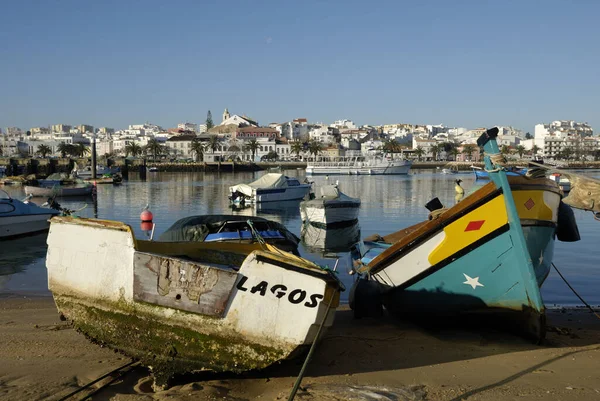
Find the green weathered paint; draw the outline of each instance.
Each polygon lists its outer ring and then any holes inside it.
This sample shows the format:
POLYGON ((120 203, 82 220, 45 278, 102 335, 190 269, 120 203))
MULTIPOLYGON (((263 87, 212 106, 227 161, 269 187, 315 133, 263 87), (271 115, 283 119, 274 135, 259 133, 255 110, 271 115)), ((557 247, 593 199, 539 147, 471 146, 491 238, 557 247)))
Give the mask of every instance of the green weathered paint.
POLYGON ((293 349, 281 349, 253 343, 241 337, 231 337, 202 333, 181 325, 171 325, 145 312, 131 304, 121 301, 106 305, 91 306, 76 298, 65 296, 56 296, 55 300, 58 308, 74 324, 75 328, 93 340, 106 345, 138 360, 143 364, 152 368, 156 384, 163 385, 174 375, 188 372, 205 370, 238 372, 264 368, 287 357, 293 349))

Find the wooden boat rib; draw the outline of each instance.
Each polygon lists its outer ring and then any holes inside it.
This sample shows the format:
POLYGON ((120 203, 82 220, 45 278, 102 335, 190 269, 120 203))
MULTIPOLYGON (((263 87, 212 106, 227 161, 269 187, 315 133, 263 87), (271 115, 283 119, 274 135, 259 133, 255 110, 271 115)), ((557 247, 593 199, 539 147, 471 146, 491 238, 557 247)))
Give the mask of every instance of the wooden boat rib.
POLYGON ((334 314, 327 311, 336 309, 342 287, 334 274, 308 261, 266 244, 254 243, 206 243, 142 241, 135 239, 130 226, 119 222, 92 219, 62 217, 52 219, 48 243, 47 263, 49 286, 59 310, 82 332, 93 339, 141 360, 144 364, 152 366, 157 384, 163 384, 174 374, 198 370, 231 371, 237 372, 263 368, 295 354, 302 348, 313 343, 319 325, 326 315, 325 328, 332 324, 334 314))

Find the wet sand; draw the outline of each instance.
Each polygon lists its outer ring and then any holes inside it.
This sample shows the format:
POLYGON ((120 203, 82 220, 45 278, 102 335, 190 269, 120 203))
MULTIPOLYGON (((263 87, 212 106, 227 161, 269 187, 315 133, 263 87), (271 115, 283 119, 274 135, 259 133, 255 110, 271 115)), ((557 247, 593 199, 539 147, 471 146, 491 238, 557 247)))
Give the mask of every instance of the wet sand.
MULTIPOLYGON (((600 400, 600 320, 586 310, 550 311, 548 315, 550 329, 544 345, 538 346, 516 335, 488 328, 446 328, 428 329, 390 317, 354 320, 351 311, 345 309, 337 313, 335 326, 326 333, 313 358, 296 400, 514 400, 600 400)), ((2 296, 0 300, 0 400, 33 400, 58 399, 84 384, 128 362, 129 358, 92 343, 59 319, 52 298, 16 296, 2 296)), ((286 400, 303 360, 286 362, 263 371, 240 375, 204 373, 178 378, 170 389, 154 394, 151 389, 151 377, 146 369, 138 367, 94 396, 93 400, 143 401, 150 400, 286 400)))

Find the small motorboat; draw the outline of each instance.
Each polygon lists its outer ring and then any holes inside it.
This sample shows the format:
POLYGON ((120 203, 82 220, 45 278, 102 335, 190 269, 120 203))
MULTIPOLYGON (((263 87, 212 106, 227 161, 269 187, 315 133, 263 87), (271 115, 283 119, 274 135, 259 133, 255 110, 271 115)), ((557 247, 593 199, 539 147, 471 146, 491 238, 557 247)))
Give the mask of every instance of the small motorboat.
POLYGON ((149 167, 147 168, 148 170, 148 172, 157 172, 159 171, 158 167, 154 166, 149 167))
POLYGON ((300 212, 303 223, 309 223, 318 227, 327 228, 337 227, 354 224, 357 222, 361 201, 357 198, 350 197, 342 193, 339 189, 338 183, 334 184, 330 184, 319 187, 319 196, 309 200, 304 201, 300 203, 300 212))
POLYGON ((446 165, 441 171, 442 174, 458 174, 459 170, 458 171, 458 166, 455 164, 450 163, 446 165))
MULTIPOLYGON (((73 176, 78 178, 85 179, 91 179, 93 174, 92 166, 86 166, 80 169, 76 166, 73 171, 73 176)), ((106 167, 99 165, 96 168, 96 176, 99 177, 109 174, 115 174, 120 173, 120 167, 106 167)))
POLYGON ((26 194, 36 197, 50 197, 85 196, 92 195, 94 190, 94 185, 87 183, 83 184, 67 185, 39 186, 30 186, 26 185, 24 188, 26 194))
POLYGON ((61 213, 60 211, 47 207, 42 207, 30 202, 29 197, 21 201, 11 198, 7 192, 0 190, 0 240, 15 238, 21 236, 29 235, 49 230, 50 224, 48 219, 61 213))
POLYGON ((557 183, 563 192, 566 193, 570 192, 571 188, 571 184, 570 179, 566 177, 559 173, 551 173, 548 178, 553 181, 557 183))
POLYGON ((359 277, 351 293, 350 304, 359 316, 379 311, 382 305, 395 313, 411 315, 417 317, 446 316, 471 312, 475 313, 488 312, 497 315, 507 315, 522 331, 538 340, 545 336, 545 309, 540 292, 540 287, 550 272, 554 250, 554 240, 579 241, 579 233, 570 207, 561 202, 562 193, 555 182, 544 178, 508 177, 502 166, 494 163, 489 155, 500 154, 495 140, 499 129, 487 130, 478 140, 479 146, 484 146, 486 167, 490 172, 490 182, 449 209, 445 209, 437 198, 425 205, 431 212, 428 220, 383 237, 375 236, 357 244, 351 252, 354 263, 354 271, 359 277))
POLYGON ((108 346, 140 361, 143 365, 151 366, 156 386, 164 386, 175 374, 198 371, 239 372, 261 369, 299 354, 317 340, 321 327, 325 330, 332 325, 343 286, 335 272, 273 246, 261 238, 254 226, 257 240, 249 243, 210 241, 176 242, 148 241, 135 238, 132 228, 122 222, 83 218, 57 217, 51 220, 47 257, 48 284, 60 313, 74 324, 75 328, 96 343, 108 346))
POLYGON ((309 193, 312 187, 312 183, 301 183, 297 178, 289 177, 279 173, 269 173, 264 175, 254 182, 247 184, 240 184, 229 187, 230 193, 229 200, 235 204, 270 202, 274 202, 304 199, 309 193))
MULTIPOLYGON (((485 180, 489 179, 489 172, 484 169, 480 167, 475 166, 471 166, 472 171, 475 175, 476 179, 485 179, 485 180)), ((527 172, 528 168, 510 167, 512 168, 507 168, 505 172, 507 176, 524 176, 527 172)))

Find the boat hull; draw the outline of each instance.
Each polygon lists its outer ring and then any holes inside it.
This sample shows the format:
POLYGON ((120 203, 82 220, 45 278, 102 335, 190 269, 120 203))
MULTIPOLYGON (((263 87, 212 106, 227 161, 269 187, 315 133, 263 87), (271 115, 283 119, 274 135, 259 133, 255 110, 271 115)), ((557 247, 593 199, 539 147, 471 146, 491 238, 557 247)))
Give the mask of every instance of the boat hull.
POLYGON ((35 197, 67 196, 84 196, 91 195, 93 190, 93 185, 82 187, 63 187, 59 186, 53 187, 41 187, 25 186, 25 193, 29 195, 33 195, 35 197))
POLYGON ((300 207, 301 218, 303 222, 307 222, 318 227, 325 228, 333 228, 353 224, 357 222, 360 209, 360 201, 356 202, 320 202, 313 200, 314 201, 303 202, 300 207))
MULTIPOLYGON (((47 268, 49 286, 60 312, 89 337, 151 365, 157 384, 165 384, 168 378, 178 373, 205 370, 237 372, 263 368, 295 354, 314 341, 320 322, 327 328, 332 324, 335 310, 339 302, 339 286, 331 274, 318 268, 306 267, 303 259, 278 251, 274 252, 257 250, 262 245, 203 243, 197 244, 195 255, 203 260, 197 261, 147 252, 154 248, 137 244, 130 227, 121 223, 87 219, 58 218, 53 220, 48 238, 47 268), (238 271, 229 266, 240 266, 238 271)), ((166 251, 170 243, 160 243, 166 251)))
MULTIPOLYGON (((476 179, 482 179, 489 180, 489 174, 487 171, 474 169, 473 171, 475 175, 476 179)), ((508 176, 522 176, 526 174, 527 170, 528 169, 521 169, 517 171, 507 171, 506 174, 508 176)))
POLYGON ((297 200, 304 199, 309 193, 311 188, 311 184, 303 184, 298 186, 279 188, 261 188, 254 190, 254 198, 256 203, 273 202, 297 200))
POLYGON ((47 214, 37 214, 0 217, 0 238, 1 240, 14 238, 33 234, 43 232, 48 230, 50 225, 49 219, 55 215, 54 213, 49 213, 47 214))

